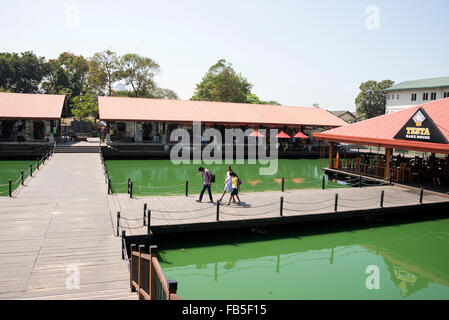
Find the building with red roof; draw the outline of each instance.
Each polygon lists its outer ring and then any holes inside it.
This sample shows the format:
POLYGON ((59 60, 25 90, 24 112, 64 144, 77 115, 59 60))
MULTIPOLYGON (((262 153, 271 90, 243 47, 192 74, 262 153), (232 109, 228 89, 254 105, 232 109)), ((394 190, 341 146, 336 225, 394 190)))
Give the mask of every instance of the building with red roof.
POLYGON ((333 129, 320 133, 315 133, 314 137, 319 140, 330 142, 331 148, 329 166, 331 168, 339 167, 333 158, 335 155, 333 149, 334 143, 345 143, 385 148, 386 163, 385 174, 385 178, 388 178, 390 174, 390 160, 394 149, 419 151, 435 154, 449 154, 449 98, 447 98, 416 106, 393 113, 384 115, 363 121, 333 129))
POLYGON ((0 142, 11 142, 24 141, 36 143, 48 143, 53 141, 53 128, 58 128, 65 100, 65 95, 30 94, 14 93, 0 93, 0 142))

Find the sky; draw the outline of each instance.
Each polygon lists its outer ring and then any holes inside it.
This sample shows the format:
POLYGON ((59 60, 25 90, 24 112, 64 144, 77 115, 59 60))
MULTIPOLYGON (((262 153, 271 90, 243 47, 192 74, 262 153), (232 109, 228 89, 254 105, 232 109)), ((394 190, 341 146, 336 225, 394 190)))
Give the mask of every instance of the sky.
POLYGON ((89 58, 96 52, 110 49, 120 54, 135 53, 151 58, 160 64, 161 72, 155 77, 159 86, 172 89, 183 99, 189 99, 207 70, 220 59, 224 58, 253 85, 253 92, 264 100, 275 100, 284 105, 297 106, 311 106, 315 103, 329 110, 355 110, 354 100, 359 91, 358 87, 363 81, 390 79, 396 82, 425 78, 449 76, 449 18, 449 0, 416 1, 412 0, 319 0, 313 1, 261 0, 219 1, 213 0, 163 1, 43 0, 39 1, 0 0, 0 52, 16 52, 31 51, 50 60, 66 50, 89 58))

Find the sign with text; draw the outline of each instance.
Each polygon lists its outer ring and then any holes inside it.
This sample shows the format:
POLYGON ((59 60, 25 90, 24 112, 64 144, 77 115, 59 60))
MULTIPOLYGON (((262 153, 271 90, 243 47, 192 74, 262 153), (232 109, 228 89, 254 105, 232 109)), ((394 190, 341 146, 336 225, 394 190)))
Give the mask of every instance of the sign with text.
POLYGON ((394 139, 406 140, 411 141, 429 142, 436 143, 443 143, 447 144, 449 142, 447 140, 433 121, 424 110, 423 108, 419 108, 413 115, 409 121, 405 124, 395 136, 394 139))

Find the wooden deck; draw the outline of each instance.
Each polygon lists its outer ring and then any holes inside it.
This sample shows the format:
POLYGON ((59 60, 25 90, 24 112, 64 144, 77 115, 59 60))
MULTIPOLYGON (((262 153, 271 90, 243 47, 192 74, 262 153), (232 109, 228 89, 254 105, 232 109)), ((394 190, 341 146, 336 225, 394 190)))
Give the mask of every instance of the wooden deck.
POLYGON ((0 299, 137 299, 136 293, 130 293, 129 284, 129 273, 127 265, 121 258, 121 239, 114 236, 113 225, 108 207, 107 190, 101 166, 99 154, 56 154, 36 173, 36 177, 26 180, 26 185, 15 192, 13 198, 0 197, 0 222, 1 226, 0 243, 0 299), (78 271, 80 276, 79 289, 70 280, 78 271))
MULTIPOLYGON (((163 196, 137 197, 130 199, 128 194, 114 194, 108 197, 110 210, 113 214, 114 227, 116 231, 117 223, 116 212, 120 211, 121 218, 120 220, 121 230, 125 230, 127 236, 143 235, 148 233, 148 227, 144 225, 143 219, 145 202, 151 213, 151 230, 161 232, 184 231, 206 229, 219 229, 220 225, 251 226, 251 221, 267 221, 267 223, 279 223, 283 219, 297 217, 306 220, 312 218, 335 218, 346 213, 352 213, 365 212, 369 209, 376 209, 380 208, 381 191, 385 191, 383 207, 390 208, 407 207, 411 205, 419 205, 420 195, 419 189, 390 186, 377 186, 377 187, 300 190, 281 192, 274 191, 266 192, 240 193, 240 197, 242 201, 241 205, 232 204, 229 206, 225 204, 229 198, 229 194, 225 196, 220 206, 219 222, 217 222, 217 203, 210 203, 206 194, 203 199, 203 203, 197 203, 198 195, 184 196, 163 196), (280 197, 284 197, 283 210, 283 217, 280 216, 280 197), (338 192, 338 212, 334 212, 335 196, 338 192), (233 224, 229 222, 240 222, 233 224)), ((449 197, 443 194, 424 191, 423 204, 445 203, 449 204, 449 197)), ((214 201, 218 200, 221 195, 215 194, 214 201)))

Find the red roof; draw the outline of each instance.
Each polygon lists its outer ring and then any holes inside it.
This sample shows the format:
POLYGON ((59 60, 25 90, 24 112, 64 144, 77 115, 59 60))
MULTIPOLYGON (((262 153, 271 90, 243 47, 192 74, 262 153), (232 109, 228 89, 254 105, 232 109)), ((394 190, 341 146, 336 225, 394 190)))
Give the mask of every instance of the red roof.
POLYGON ((280 138, 291 138, 290 136, 283 131, 282 131, 275 137, 280 138))
POLYGON ((159 99, 115 97, 98 97, 100 119, 106 121, 154 121, 177 122, 187 122, 200 121, 205 123, 238 124, 252 124, 304 126, 337 127, 348 124, 347 123, 323 109, 318 108, 296 107, 219 102, 199 101, 190 101, 159 99))
POLYGON ((255 130, 248 136, 255 137, 264 137, 264 135, 257 130, 255 130))
POLYGON ((449 144, 443 143, 435 143, 394 139, 396 135, 417 111, 420 107, 426 112, 433 121, 444 137, 449 141, 449 98, 446 98, 410 108, 389 114, 384 115, 330 130, 320 133, 314 133, 314 137, 321 140, 374 146, 378 146, 398 149, 440 153, 449 153, 449 144))
POLYGON ((61 118, 62 109, 64 104, 65 96, 61 95, 33 94, 11 93, 0 93, 0 119, 50 119, 52 120, 61 118))
POLYGON ((308 139, 309 137, 301 132, 299 132, 293 136, 295 137, 293 138, 297 138, 308 139))

